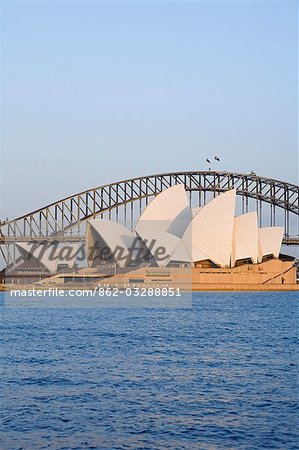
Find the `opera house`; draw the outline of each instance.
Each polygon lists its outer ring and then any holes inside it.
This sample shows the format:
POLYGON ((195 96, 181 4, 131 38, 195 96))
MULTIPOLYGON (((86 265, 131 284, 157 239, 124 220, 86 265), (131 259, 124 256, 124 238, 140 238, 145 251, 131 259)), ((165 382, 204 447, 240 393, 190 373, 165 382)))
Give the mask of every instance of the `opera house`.
POLYGON ((236 190, 232 189, 217 196, 201 208, 191 208, 184 185, 178 184, 163 191, 152 200, 142 213, 133 231, 118 223, 109 220, 93 219, 88 221, 86 233, 86 243, 88 267, 100 270, 101 265, 109 263, 121 269, 109 281, 122 282, 125 286, 135 281, 135 284, 154 283, 158 285, 164 281, 164 286, 168 282, 181 285, 190 283, 193 289, 208 288, 252 286, 287 285, 296 284, 296 271, 289 257, 280 255, 283 235, 283 227, 258 227, 257 211, 235 216, 236 190), (157 270, 153 271, 154 266, 157 270))
POLYGON ((276 227, 258 228, 257 212, 252 212, 235 217, 235 211, 236 191, 233 189, 216 197, 202 208, 190 208, 184 185, 180 184, 167 189, 159 194, 145 209, 138 221, 134 232, 120 224, 112 221, 100 219, 88 220, 86 237, 87 241, 87 258, 90 266, 95 266, 109 261, 117 263, 120 267, 128 266, 134 262, 135 254, 139 256, 144 254, 151 263, 159 267, 198 267, 203 266, 208 267, 231 268, 243 262, 249 262, 254 264, 262 262, 264 257, 271 257, 278 258, 283 236, 283 227, 276 227))
MULTIPOLYGON (((192 208, 183 184, 178 184, 161 192, 148 204, 138 219, 134 231, 115 221, 94 218, 87 221, 86 232, 86 266, 77 270, 75 275, 57 274, 45 279, 54 283, 83 282, 89 281, 118 286, 144 285, 166 286, 171 285, 193 290, 230 289, 278 289, 285 289, 296 284, 296 269, 293 265, 293 258, 280 254, 283 235, 283 227, 271 227, 259 228, 256 211, 236 216, 236 190, 232 189, 218 195, 202 207, 192 208)), ((48 262, 50 249, 46 249, 41 258, 35 257, 50 274, 57 272, 57 262, 48 262)), ((19 252, 24 255, 30 253, 29 244, 19 244, 19 252)), ((75 262, 71 258, 71 266, 75 262)))

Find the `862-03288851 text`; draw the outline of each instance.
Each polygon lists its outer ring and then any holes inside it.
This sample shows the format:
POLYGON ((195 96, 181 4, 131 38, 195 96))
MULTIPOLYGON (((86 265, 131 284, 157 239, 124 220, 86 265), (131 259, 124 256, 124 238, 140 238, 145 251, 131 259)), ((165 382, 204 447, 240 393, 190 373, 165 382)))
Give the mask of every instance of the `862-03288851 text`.
POLYGON ((128 287, 124 289, 120 289, 116 287, 112 288, 108 287, 98 287, 98 296, 118 296, 119 294, 124 295, 130 297, 161 297, 159 296, 168 297, 166 296, 175 297, 179 297, 181 296, 179 288, 165 287, 161 288, 157 287, 128 287))

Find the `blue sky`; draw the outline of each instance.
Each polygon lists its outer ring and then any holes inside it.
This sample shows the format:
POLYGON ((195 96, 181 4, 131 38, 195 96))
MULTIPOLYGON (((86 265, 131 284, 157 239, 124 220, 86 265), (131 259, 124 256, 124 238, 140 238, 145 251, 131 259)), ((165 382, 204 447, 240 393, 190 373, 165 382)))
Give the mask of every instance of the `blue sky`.
POLYGON ((1 48, 2 72, 2 193, 1 216, 11 218, 87 188, 130 177, 173 170, 203 170, 207 168, 205 158, 217 154, 222 161, 213 167, 222 170, 248 172, 255 170, 258 174, 297 183, 297 3, 286 1, 105 2, 95 1, 18 2, 8 1, 1 4, 2 28, 1 48))

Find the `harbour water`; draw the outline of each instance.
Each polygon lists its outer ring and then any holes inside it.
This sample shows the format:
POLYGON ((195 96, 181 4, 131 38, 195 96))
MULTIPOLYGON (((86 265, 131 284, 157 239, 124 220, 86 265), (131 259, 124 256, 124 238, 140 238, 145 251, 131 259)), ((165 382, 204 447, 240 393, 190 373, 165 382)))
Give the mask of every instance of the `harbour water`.
POLYGON ((123 307, 81 308, 72 307, 36 308, 6 307, 2 292, 1 309, 1 364, 2 368, 1 379, 1 450, 31 449, 207 449, 298 449, 298 373, 297 358, 298 292, 248 293, 200 293, 193 294, 192 307, 156 308, 123 307))

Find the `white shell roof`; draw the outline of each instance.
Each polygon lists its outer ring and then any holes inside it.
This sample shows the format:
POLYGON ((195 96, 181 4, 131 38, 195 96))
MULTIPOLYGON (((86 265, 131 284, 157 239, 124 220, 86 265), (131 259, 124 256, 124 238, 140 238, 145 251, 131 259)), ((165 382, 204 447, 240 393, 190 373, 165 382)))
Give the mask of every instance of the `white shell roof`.
POLYGON ((167 230, 169 234, 170 233, 180 238, 182 238, 183 235, 190 223, 192 219, 192 211, 190 207, 189 206, 185 208, 174 218, 174 219, 170 224, 167 230))
POLYGON ((234 236, 233 243, 232 262, 232 266, 234 266, 236 261, 247 258, 251 258, 253 263, 258 263, 258 223, 257 214, 255 211, 235 217, 234 222, 234 236))
MULTIPOLYGON (((100 237, 106 244, 113 254, 117 247, 123 249, 124 253, 123 254, 124 256, 129 254, 129 250, 132 246, 136 238, 136 234, 132 232, 126 227, 119 223, 110 220, 100 219, 91 219, 87 221, 86 239, 87 241, 87 257, 90 251, 90 247, 94 244, 90 231, 89 227, 91 227, 100 237)), ((122 259, 118 261, 120 268, 126 264, 126 259, 122 259)))
POLYGON ((184 230, 180 229, 179 222, 176 229, 174 222, 177 216, 183 224, 182 216, 179 216, 181 213, 186 216, 188 215, 189 204, 186 192, 183 184, 179 184, 165 190, 158 194, 144 210, 139 219, 135 228, 138 233, 142 230, 147 229, 164 231, 168 231, 169 227, 172 227, 176 233, 183 234, 184 230), (182 213, 184 209, 186 213, 182 213))
POLYGON ((201 210, 201 207, 193 207, 191 211, 192 211, 192 218, 194 218, 197 213, 201 210))
POLYGON ((192 258, 193 262, 199 261, 205 259, 209 259, 221 267, 229 267, 231 258, 233 235, 234 216, 235 208, 236 190, 232 189, 216 197, 202 208, 198 212, 195 216, 184 234, 183 239, 188 248, 188 242, 192 242, 192 258))
POLYGON ((159 267, 165 267, 172 258, 170 258, 175 249, 180 243, 181 239, 174 235, 167 232, 162 231, 158 230, 142 230, 138 233, 141 238, 146 246, 146 247, 150 249, 152 255, 157 257, 156 261, 159 267), (158 249, 160 248, 164 249, 164 253, 158 254, 158 249))
POLYGON ((52 273, 56 272, 59 264, 67 264, 71 268, 74 264, 76 260, 76 254, 79 248, 79 244, 75 244, 65 243, 56 245, 48 243, 46 245, 42 243, 38 244, 35 244, 31 242, 20 242, 16 244, 16 245, 21 255, 25 258, 32 257, 37 260, 47 269, 52 273), (70 255, 72 258, 68 259, 70 255))
POLYGON ((191 254, 192 250, 191 251, 191 246, 187 246, 184 240, 180 240, 180 241, 178 245, 174 250, 174 251, 171 255, 169 261, 185 262, 190 263, 192 262, 192 258, 191 254))
POLYGON ((258 230, 259 242, 259 260, 261 261, 263 256, 269 255, 273 255, 274 257, 278 257, 279 255, 283 237, 284 229, 283 227, 265 227, 258 230))

